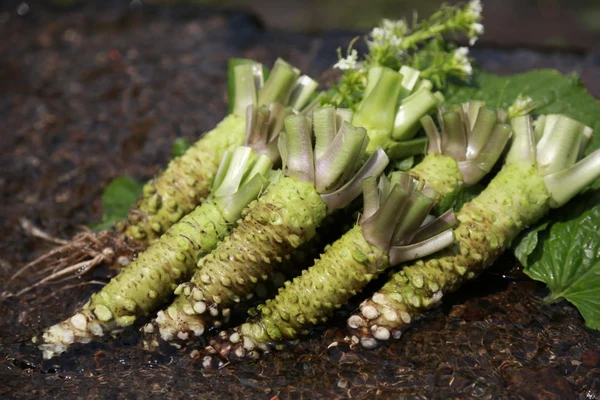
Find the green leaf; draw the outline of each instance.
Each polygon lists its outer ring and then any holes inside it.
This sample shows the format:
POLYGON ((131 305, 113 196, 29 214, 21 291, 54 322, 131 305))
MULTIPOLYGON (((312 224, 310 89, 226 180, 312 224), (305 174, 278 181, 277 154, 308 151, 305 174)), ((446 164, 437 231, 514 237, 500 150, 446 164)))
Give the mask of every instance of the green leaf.
POLYGON ((96 224, 92 224, 91 227, 94 231, 98 231, 108 229, 115 225, 115 223, 126 218, 131 207, 140 195, 142 191, 143 184, 132 178, 127 176, 121 176, 112 180, 104 190, 102 196, 103 214, 101 222, 96 224))
POLYGON ((539 235, 539 244, 531 255, 531 264, 523 271, 532 278, 546 283, 552 292, 547 301, 555 301, 563 298, 574 304, 583 316, 588 327, 595 329, 600 329, 600 236, 597 231, 600 224, 600 190, 596 190, 580 197, 578 201, 568 207, 554 211, 551 216, 555 222, 550 224, 550 228, 539 235))
MULTIPOLYGON (((599 196, 600 178, 590 185, 587 194, 581 195, 572 200, 569 205, 552 213, 524 234, 515 242, 514 253, 526 268, 525 272, 532 278, 545 282, 552 292, 550 299, 564 298, 575 304, 584 317, 589 327, 600 329, 600 260, 597 229, 600 224, 599 196)), ((576 74, 563 75, 556 70, 537 70, 507 77, 476 71, 472 86, 450 85, 445 95, 447 104, 458 104, 470 100, 484 100, 489 107, 508 108, 518 96, 529 97, 536 103, 536 114, 561 113, 580 121, 591 127, 597 132, 586 149, 586 155, 600 147, 600 102, 588 93, 576 74)))
MULTIPOLYGON (((445 94, 446 104, 458 104, 471 100, 485 100, 489 108, 502 107, 507 109, 519 95, 530 97, 537 105, 535 112, 539 114, 556 113, 561 113, 584 123, 594 129, 595 132, 600 132, 600 102, 587 92, 577 74, 564 75, 554 70, 536 70, 529 72, 508 76, 503 76, 477 71, 474 75, 474 83, 470 86, 465 86, 454 84, 449 86, 448 90, 445 94)), ((592 139, 586 150, 586 155, 600 147, 600 134, 596 134, 592 139)), ((600 188, 600 178, 592 186, 600 188)))
POLYGON ((538 244, 538 235, 541 231, 545 230, 548 226, 548 221, 537 226, 531 228, 522 233, 518 239, 516 245, 513 250, 516 257, 522 265, 524 267, 529 266, 529 262, 528 257, 533 253, 536 248, 538 244))
POLYGON ((176 139, 173 143, 171 153, 171 158, 175 158, 181 156, 191 145, 191 143, 185 138, 181 137, 176 139))

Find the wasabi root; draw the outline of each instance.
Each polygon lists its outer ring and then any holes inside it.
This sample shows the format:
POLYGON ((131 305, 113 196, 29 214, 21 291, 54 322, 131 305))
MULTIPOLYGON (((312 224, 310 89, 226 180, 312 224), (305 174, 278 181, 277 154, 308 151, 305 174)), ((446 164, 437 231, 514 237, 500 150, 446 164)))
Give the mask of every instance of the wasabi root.
MULTIPOLYGON (((502 110, 493 111, 486 108, 484 102, 471 102, 447 109, 443 107, 438 108, 438 121, 440 128, 437 128, 432 118, 428 116, 422 117, 421 122, 425 128, 429 142, 426 155, 422 161, 407 172, 413 177, 426 183, 440 194, 436 201, 444 199, 443 204, 437 204, 436 212, 441 213, 452 207, 453 201, 463 188, 476 184, 490 171, 501 155, 512 133, 510 126, 506 122, 506 113, 502 110)), ((281 267, 265 285, 259 284, 260 292, 263 298, 270 293, 277 293, 275 289, 287 280, 291 280, 303 270, 288 263, 281 267)), ((339 228, 344 224, 341 220, 333 223, 339 228)), ((306 248, 302 252, 314 251, 314 248, 306 248)))
POLYGON ((172 297, 173 287, 191 277, 200 258, 212 250, 229 232, 247 204, 258 196, 268 183, 266 176, 274 163, 265 155, 259 156, 249 147, 238 147, 231 153, 226 151, 214 181, 212 194, 204 203, 173 226, 157 241, 108 283, 101 291, 97 293, 75 314, 66 320, 47 329, 43 332, 39 346, 45 359, 65 352, 73 343, 87 343, 106 334, 115 334, 134 323, 137 319, 153 312, 172 297))
MULTIPOLYGON (((220 333, 217 339, 212 340, 208 350, 228 359, 249 357, 256 358, 261 351, 282 347, 285 342, 296 339, 299 335, 308 333, 308 329, 325 321, 354 295, 361 291, 364 286, 390 266, 402 262, 429 255, 450 245, 453 241, 451 226, 454 222, 452 211, 422 227, 425 220, 435 203, 436 192, 402 172, 394 172, 390 178, 382 177, 378 186, 375 178, 365 179, 363 192, 365 208, 359 223, 329 247, 315 264, 292 281, 287 283, 275 298, 258 307, 259 316, 238 327, 220 333)), ((378 335, 390 335, 382 330, 378 335)))
POLYGON ((369 299, 362 303, 359 311, 348 319, 348 339, 367 348, 372 348, 389 338, 375 336, 377 331, 385 329, 391 333, 389 339, 398 339, 413 321, 421 317, 425 311, 439 304, 444 295, 457 289, 465 282, 476 277, 503 252, 523 229, 539 220, 549 209, 562 206, 600 175, 600 151, 596 151, 577 163, 593 131, 581 123, 561 115, 549 115, 538 118, 534 134, 530 118, 526 115, 511 120, 514 132, 512 143, 503 168, 480 195, 465 205, 457 214, 458 225, 455 230, 456 245, 430 257, 407 266, 393 275, 389 281, 369 299))
POLYGON ((126 235, 149 243, 157 239, 174 223, 194 209, 209 193, 210 185, 224 152, 236 146, 243 145, 246 138, 246 114, 248 106, 262 106, 289 107, 300 112, 307 104, 317 85, 315 81, 306 76, 300 76, 300 71, 278 58, 268 79, 263 83, 262 76, 262 65, 258 63, 243 63, 235 66, 233 74, 235 93, 233 112, 229 115, 214 129, 206 134, 186 151, 182 156, 172 160, 164 172, 144 186, 142 197, 130 212, 127 222, 120 228, 126 235))
MULTIPOLYGON (((263 82, 263 68, 261 64, 247 60, 243 62, 230 62, 230 86, 235 89, 231 98, 232 112, 219 124, 195 143, 182 155, 172 160, 164 171, 144 186, 141 197, 129 212, 127 220, 110 230, 97 233, 86 232, 78 235, 72 240, 53 250, 18 271, 12 279, 26 272, 31 273, 34 267, 41 265, 48 266, 41 271, 51 270, 59 272, 44 277, 34 284, 20 290, 16 294, 21 294, 53 279, 78 276, 71 271, 89 270, 104 262, 121 267, 126 265, 139 253, 156 240, 172 225, 195 208, 210 192, 210 186, 224 152, 245 144, 256 149, 258 153, 272 157, 276 154, 276 137, 282 125, 283 117, 291 113, 311 110, 317 100, 313 98, 318 84, 306 75, 300 76, 300 71, 278 58, 268 79, 263 82), (257 136, 256 132, 268 132, 265 137, 257 136), (255 124, 247 128, 248 123, 255 124)), ((16 295, 5 292, 4 296, 16 295)))
POLYGON ((370 176, 379 176, 389 161, 382 150, 377 150, 359 170, 360 161, 369 142, 365 129, 352 126, 348 121, 352 115, 346 111, 325 108, 314 111, 312 121, 303 115, 290 115, 285 120, 285 131, 280 134, 279 147, 282 156, 284 176, 277 182, 271 185, 261 197, 250 205, 235 229, 215 250, 199 261, 199 269, 190 282, 180 285, 176 290, 177 298, 167 309, 158 313, 156 319, 144 327, 144 347, 150 350, 155 349, 162 340, 180 347, 210 328, 228 321, 232 308, 251 297, 258 282, 267 280, 277 264, 303 244, 311 239, 327 214, 346 206, 362 192, 361 181, 370 176), (313 129, 316 140, 313 147, 312 141, 313 129))

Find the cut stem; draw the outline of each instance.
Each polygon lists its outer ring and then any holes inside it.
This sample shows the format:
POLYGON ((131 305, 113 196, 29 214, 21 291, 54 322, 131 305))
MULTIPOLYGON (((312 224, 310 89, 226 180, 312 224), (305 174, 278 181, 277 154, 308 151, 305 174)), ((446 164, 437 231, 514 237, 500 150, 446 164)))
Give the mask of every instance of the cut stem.
POLYGON ((315 178, 314 163, 313 154, 311 120, 302 115, 290 115, 284 119, 285 131, 281 133, 279 145, 279 149, 282 156, 283 169, 287 176, 291 176, 309 182, 313 182, 315 178))
POLYGON ((286 104, 290 96, 291 91, 300 73, 300 71, 281 59, 277 59, 271 72, 268 79, 258 92, 258 105, 266 105, 274 103, 286 104))
POLYGON ((416 134, 421 127, 420 122, 421 117, 434 111, 437 106, 443 101, 443 97, 439 93, 434 94, 427 90, 419 90, 403 100, 397 111, 392 132, 392 138, 397 141, 410 139, 416 134))
POLYGON ((263 68, 261 64, 248 60, 244 60, 238 64, 230 64, 230 70, 233 69, 233 80, 234 84, 232 89, 233 97, 230 97, 230 103, 233 104, 232 109, 233 113, 241 116, 245 115, 248 106, 256 104, 258 96, 257 92, 263 83, 263 68))

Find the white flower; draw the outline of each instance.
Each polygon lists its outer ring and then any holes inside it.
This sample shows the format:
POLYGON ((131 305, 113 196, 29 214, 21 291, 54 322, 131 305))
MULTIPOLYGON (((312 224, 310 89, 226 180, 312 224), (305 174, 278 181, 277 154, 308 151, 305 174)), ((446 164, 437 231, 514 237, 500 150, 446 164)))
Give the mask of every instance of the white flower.
POLYGON ((395 36, 390 38, 390 43, 392 47, 399 47, 401 44, 404 38, 395 36))
POLYGON ((467 59, 469 52, 469 48, 467 47, 459 47, 459 48, 455 50, 454 55, 455 59, 459 60, 460 61, 467 60, 467 59))
POLYGON ((484 28, 482 24, 480 23, 473 23, 470 28, 468 36, 470 37, 469 43, 472 47, 475 44, 479 36, 484 33, 484 28))
POLYGON ((470 76, 473 70, 468 57, 469 49, 466 47, 460 47, 454 51, 453 58, 456 68, 462 71, 467 75, 470 76))
POLYGON ((344 58, 339 59, 337 63, 333 67, 338 69, 343 70, 355 69, 357 64, 358 57, 358 53, 356 49, 352 49, 350 53, 344 58))
POLYGON ((386 33, 390 36, 401 36, 405 35, 408 30, 408 26, 404 20, 397 20, 383 19, 381 26, 386 33))
POLYGON ((371 40, 366 40, 371 54, 375 54, 379 52, 386 54, 390 54, 396 57, 403 53, 402 44, 405 37, 409 30, 407 23, 403 20, 397 20, 383 19, 380 25, 372 30, 370 34, 371 40))
POLYGON ((470 63, 463 66, 463 69, 466 74, 466 75, 471 76, 473 71, 471 64, 470 63))
POLYGON ((467 10, 467 11, 473 19, 478 19, 481 17, 482 9, 482 5, 480 0, 472 0, 469 4, 467 10))
POLYGON ((379 27, 375 27, 371 32, 371 34, 370 34, 373 39, 373 40, 378 42, 384 40, 385 36, 385 33, 383 29, 379 27))

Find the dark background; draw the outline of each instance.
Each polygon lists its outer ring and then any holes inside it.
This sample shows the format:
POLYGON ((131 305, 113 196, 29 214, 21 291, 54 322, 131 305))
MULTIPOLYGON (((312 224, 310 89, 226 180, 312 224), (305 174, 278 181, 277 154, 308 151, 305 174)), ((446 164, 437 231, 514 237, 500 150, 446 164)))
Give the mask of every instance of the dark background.
MULTIPOLYGON (((145 181, 166 165, 174 139, 183 136, 192 141, 219 121, 226 113, 226 62, 229 57, 249 57, 269 64, 281 56, 325 84, 331 76, 330 66, 336 61, 336 48, 367 32, 383 12, 391 19, 419 6, 425 16, 439 3, 431 1, 408 2, 258 1, 246 4, 227 2, 113 2, 54 1, 38 2, 0 2, 0 291, 6 289, 4 283, 19 267, 51 248, 50 244, 26 234, 20 225, 24 218, 53 235, 68 238, 101 215, 101 189, 116 176, 128 174, 145 181), (256 9, 256 14, 238 12, 256 9)), ((0 398, 255 398, 259 399, 316 398, 503 398, 592 399, 600 397, 600 333, 586 329, 575 308, 564 302, 552 305, 543 304, 544 287, 520 276, 511 257, 504 257, 485 275, 444 301, 443 305, 409 330, 402 339, 373 351, 326 347, 342 334, 346 315, 361 299, 355 299, 338 317, 289 350, 265 356, 261 361, 236 363, 218 371, 206 371, 185 353, 146 353, 137 347, 135 332, 84 347, 45 363, 27 341, 43 328, 67 317, 99 287, 92 281, 106 279, 106 271, 98 270, 67 289, 57 286, 43 287, 20 298, 0 302, 0 398)), ((591 93, 600 97, 600 63, 598 35, 598 1, 484 1, 486 33, 472 54, 485 70, 506 74, 538 68, 556 68, 564 72, 578 72, 591 93)), ((13 284, 21 287, 32 280, 26 276, 13 284)))

